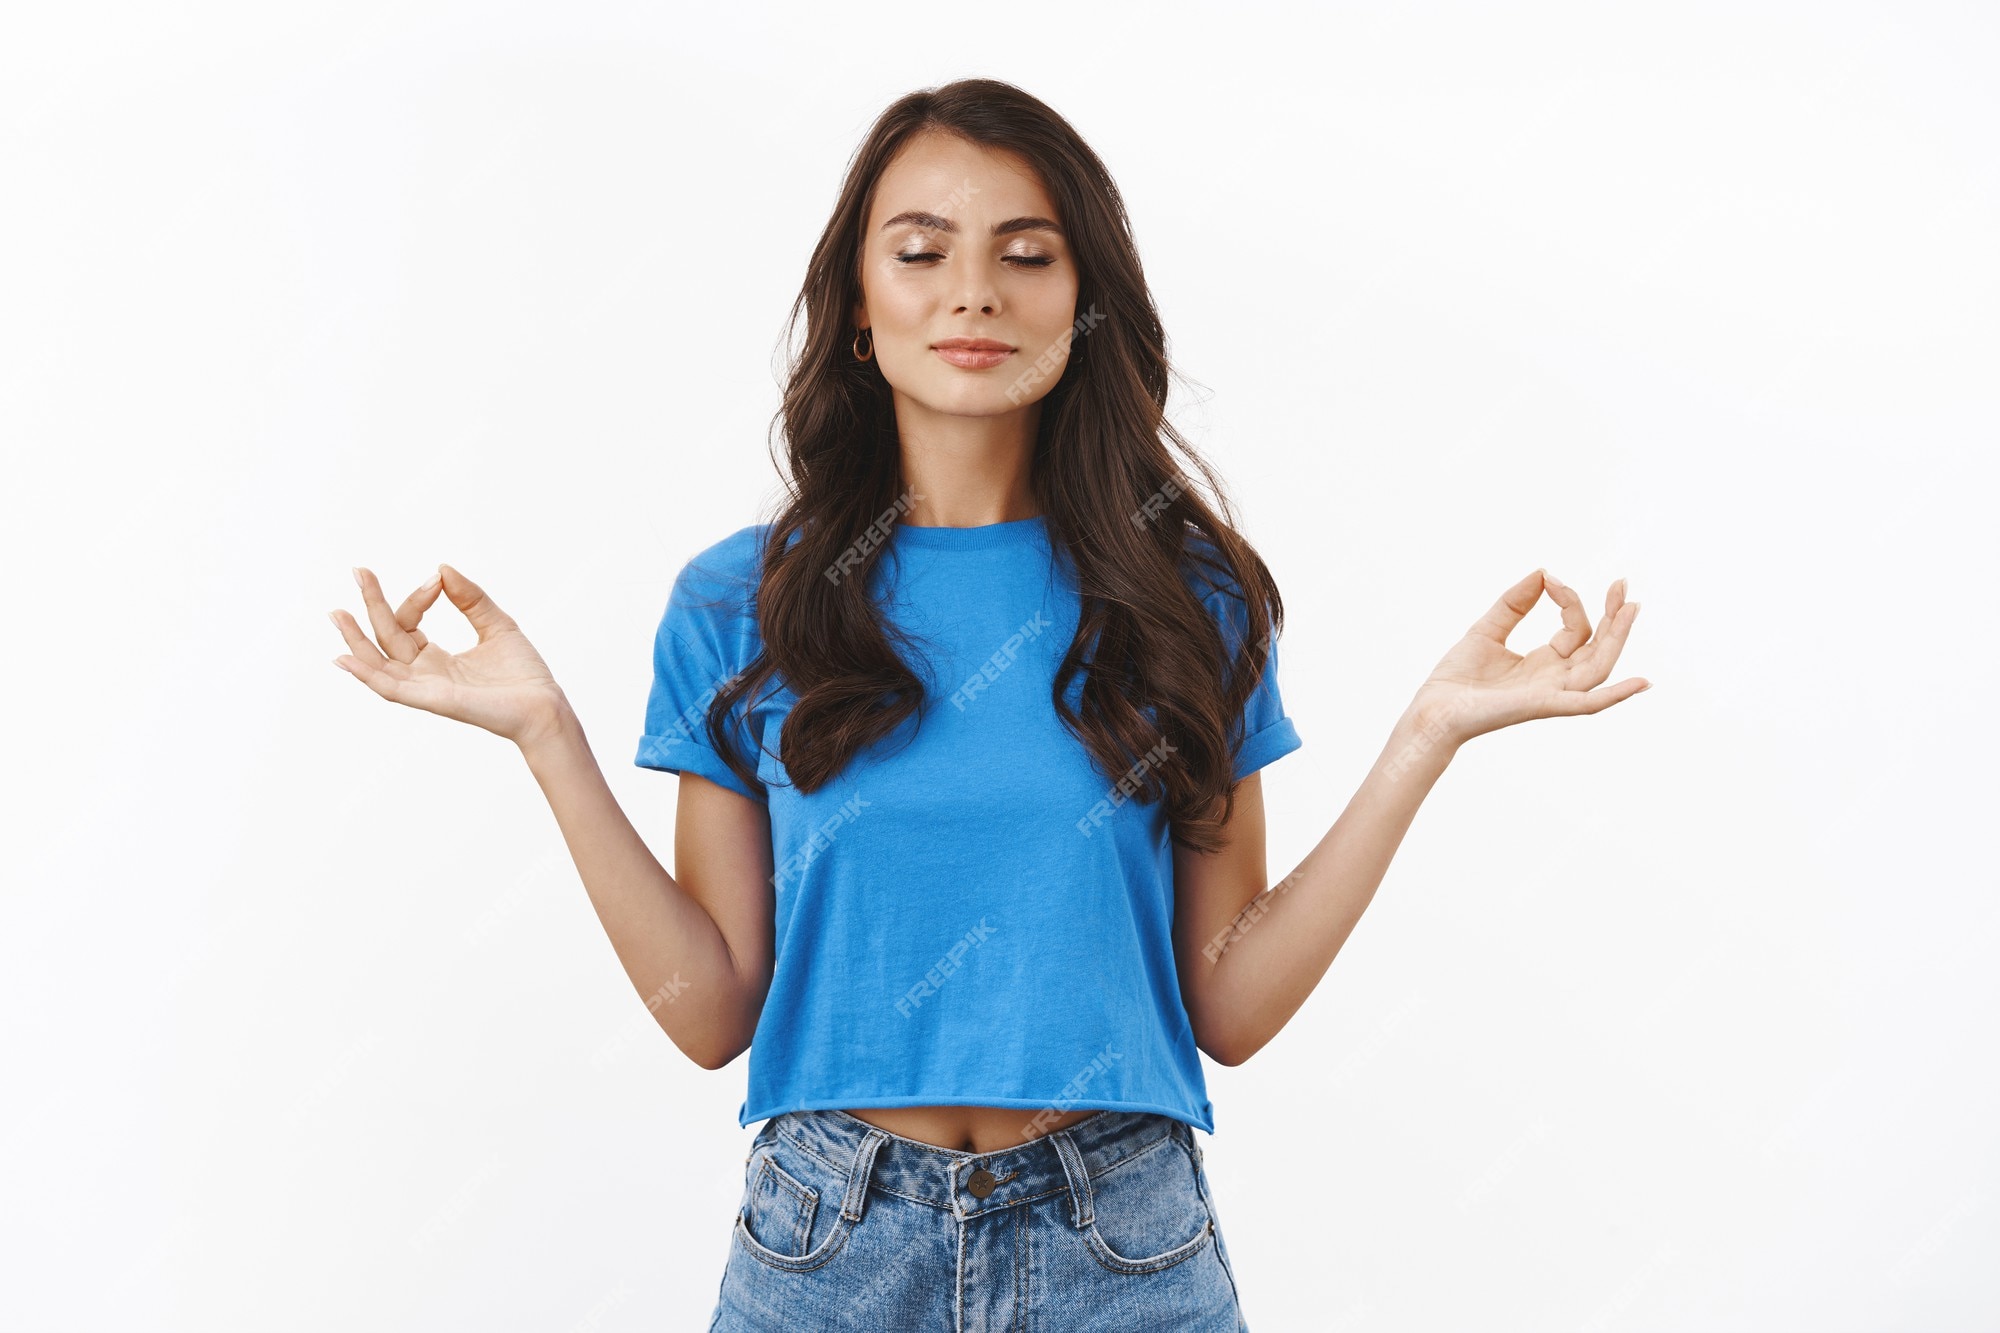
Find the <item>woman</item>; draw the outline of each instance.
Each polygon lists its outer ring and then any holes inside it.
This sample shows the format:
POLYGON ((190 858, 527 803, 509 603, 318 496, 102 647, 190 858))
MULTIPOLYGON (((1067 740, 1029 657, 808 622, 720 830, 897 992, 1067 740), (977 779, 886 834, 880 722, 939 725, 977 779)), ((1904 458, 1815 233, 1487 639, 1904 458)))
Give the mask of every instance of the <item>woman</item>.
POLYGON ((654 638, 655 675, 636 763, 680 775, 674 875, 662 868, 615 803, 562 692, 512 619, 448 564, 392 612, 372 575, 356 571, 380 648, 337 612, 351 654, 335 660, 386 698, 481 726, 517 743, 550 802, 590 896, 630 978, 677 1046, 709 1070, 751 1051, 741 1125, 759 1120, 712 1329, 1246 1329, 1194 1130, 1214 1131, 1197 1051, 1234 1066, 1258 1051, 1305 1001, 1367 905, 1422 798, 1465 739, 1530 718, 1598 712, 1647 686, 1636 678, 1602 690, 1637 611, 1615 584, 1595 635, 1576 594, 1539 570, 1508 589, 1420 687, 1350 807, 1291 876, 1268 888, 1259 768, 1301 745, 1277 690, 1275 638, 1284 610, 1270 571, 1234 527, 1213 475, 1163 418, 1169 363, 1116 188, 1096 156, 1055 112, 1008 84, 976 79, 905 97, 884 112, 856 157, 794 309, 808 329, 782 408, 792 496, 775 521, 739 528, 682 567, 654 638), (417 622, 441 591, 471 620, 480 642, 456 657, 427 644, 417 622), (1523 659, 1503 641, 1544 590, 1562 607, 1564 630, 1523 659), (1219 499, 1211 509, 1162 442, 1179 447, 1219 499))

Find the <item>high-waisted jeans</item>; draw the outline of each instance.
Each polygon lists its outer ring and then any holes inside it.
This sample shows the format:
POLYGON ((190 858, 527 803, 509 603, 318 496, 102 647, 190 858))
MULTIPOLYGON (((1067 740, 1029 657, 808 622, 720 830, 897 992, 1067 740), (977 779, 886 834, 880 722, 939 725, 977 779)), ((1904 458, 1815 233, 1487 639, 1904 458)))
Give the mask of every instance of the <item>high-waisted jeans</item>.
POLYGON ((891 1134, 837 1109, 785 1113, 763 1123, 746 1158, 745 1186, 710 1333, 797 1333, 801 1330, 949 1333, 1247 1333, 1199 1148, 1187 1123, 1156 1113, 1099 1111, 1072 1126, 1016 1147, 974 1155, 891 1134))

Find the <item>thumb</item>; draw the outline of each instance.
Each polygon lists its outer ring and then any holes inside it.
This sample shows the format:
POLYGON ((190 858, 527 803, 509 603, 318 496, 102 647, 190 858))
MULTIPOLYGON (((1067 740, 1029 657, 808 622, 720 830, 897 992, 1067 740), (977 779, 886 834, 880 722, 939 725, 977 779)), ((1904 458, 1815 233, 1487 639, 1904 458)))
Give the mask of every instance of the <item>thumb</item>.
POLYGON ((482 588, 447 563, 438 566, 443 591, 473 626, 481 643, 496 633, 516 627, 515 623, 482 588))

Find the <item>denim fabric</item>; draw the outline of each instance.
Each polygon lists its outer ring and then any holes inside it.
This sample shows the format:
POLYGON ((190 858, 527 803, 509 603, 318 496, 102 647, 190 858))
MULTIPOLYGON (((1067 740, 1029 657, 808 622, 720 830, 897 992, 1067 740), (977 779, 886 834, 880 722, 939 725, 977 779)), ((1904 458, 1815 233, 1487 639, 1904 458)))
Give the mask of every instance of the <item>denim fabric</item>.
POLYGON ((887 1133, 842 1110, 788 1111, 764 1122, 745 1161, 745 1185, 710 1333, 795 1333, 799 1330, 960 1333, 1247 1333, 1198 1146, 1187 1123, 1156 1113, 1106 1110, 1028 1144, 981 1154, 956 1151, 887 1133))

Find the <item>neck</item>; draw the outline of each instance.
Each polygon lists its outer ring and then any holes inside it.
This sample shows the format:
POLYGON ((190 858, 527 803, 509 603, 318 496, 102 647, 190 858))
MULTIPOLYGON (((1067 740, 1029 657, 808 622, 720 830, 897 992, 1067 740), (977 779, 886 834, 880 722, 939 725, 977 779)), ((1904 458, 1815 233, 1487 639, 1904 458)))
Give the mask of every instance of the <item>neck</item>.
POLYGON ((1031 484, 1031 463, 1039 403, 1002 417, 969 417, 920 412, 914 421, 898 410, 900 472, 911 499, 902 521, 913 526, 971 527, 1035 517, 1042 511, 1031 484))

